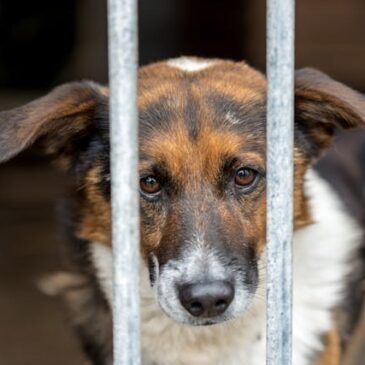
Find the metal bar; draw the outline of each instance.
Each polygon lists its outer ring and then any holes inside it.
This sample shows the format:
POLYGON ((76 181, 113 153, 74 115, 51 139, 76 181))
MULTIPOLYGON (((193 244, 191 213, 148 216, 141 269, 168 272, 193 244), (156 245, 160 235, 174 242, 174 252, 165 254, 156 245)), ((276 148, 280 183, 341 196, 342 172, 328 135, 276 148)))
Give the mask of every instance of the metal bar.
POLYGON ((292 361, 292 255, 293 205, 293 130, 294 106, 294 0, 267 0, 267 69, 268 89, 267 112, 267 361, 267 365, 289 365, 292 361))
POLYGON ((112 229, 114 270, 113 305, 114 365, 140 365, 139 296, 139 213, 137 165, 138 159, 137 87, 137 0, 108 0, 109 61, 110 98, 111 180, 112 202, 112 229))

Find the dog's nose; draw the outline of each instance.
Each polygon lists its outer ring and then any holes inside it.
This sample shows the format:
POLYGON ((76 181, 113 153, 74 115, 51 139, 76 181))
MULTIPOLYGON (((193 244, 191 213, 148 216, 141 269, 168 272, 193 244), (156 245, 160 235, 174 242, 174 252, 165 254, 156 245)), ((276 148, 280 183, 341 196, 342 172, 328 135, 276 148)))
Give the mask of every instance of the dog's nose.
POLYGON ((233 285, 226 281, 214 281, 214 282, 190 284, 185 284, 180 287, 179 292, 180 301, 184 308, 192 315, 196 317, 202 317, 206 318, 218 316, 226 311, 234 297, 234 289, 233 285))

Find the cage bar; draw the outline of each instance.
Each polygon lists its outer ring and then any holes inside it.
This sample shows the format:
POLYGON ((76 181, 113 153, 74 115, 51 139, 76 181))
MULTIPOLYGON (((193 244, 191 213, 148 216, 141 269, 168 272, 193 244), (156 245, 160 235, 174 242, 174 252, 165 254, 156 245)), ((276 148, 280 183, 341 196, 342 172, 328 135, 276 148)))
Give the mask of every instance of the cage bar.
POLYGON ((267 350, 267 365, 289 365, 292 361, 292 250, 293 212, 293 130, 294 108, 294 11, 295 5, 294 0, 267 0, 267 73, 268 85, 267 108, 267 350))
POLYGON ((137 0, 108 0, 109 73, 110 89, 110 116, 111 166, 112 218, 113 264, 113 313, 114 365, 140 365, 139 294, 139 212, 137 167, 138 157, 137 88, 137 69, 138 65, 137 46, 137 0))

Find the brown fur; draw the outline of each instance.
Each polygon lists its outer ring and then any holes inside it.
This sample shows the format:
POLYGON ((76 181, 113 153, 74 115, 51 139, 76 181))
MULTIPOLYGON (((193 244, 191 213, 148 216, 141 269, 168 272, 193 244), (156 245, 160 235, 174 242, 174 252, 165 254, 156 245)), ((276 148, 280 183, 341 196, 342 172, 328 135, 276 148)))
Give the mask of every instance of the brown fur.
MULTIPOLYGON (((266 216, 265 174, 266 154, 266 82, 262 74, 243 63, 216 60, 213 65, 201 71, 189 73, 169 66, 163 62, 140 68, 138 79, 139 92, 138 99, 140 131, 139 138, 140 148, 139 175, 160 174, 163 181, 164 198, 156 203, 141 197, 141 251, 145 260, 153 252, 162 264, 179 254, 185 236, 195 228, 209 233, 210 243, 221 242, 227 249, 238 255, 246 254, 249 263, 253 265, 265 246, 266 216), (232 173, 241 166, 254 166, 262 175, 255 189, 248 194, 232 193, 232 173), (228 119, 228 115, 238 121, 237 125, 228 119)), ((85 284, 81 287, 63 288, 64 295, 76 319, 76 325, 96 362, 103 364, 111 355, 111 315, 97 285, 94 270, 86 251, 91 240, 111 246, 110 180, 109 163, 108 89, 92 83, 70 83, 56 89, 46 96, 23 107, 0 113, 0 161, 7 160, 35 141, 42 141, 46 149, 74 179, 73 192, 73 221, 70 229, 73 243, 77 246, 76 270, 86 275, 85 284), (86 257, 79 257, 82 250, 86 257)), ((307 69, 298 71, 296 81, 296 110, 294 165, 294 217, 295 229, 311 224, 311 215, 303 188, 305 172, 332 139, 335 128, 346 128, 364 124, 365 116, 365 100, 361 95, 317 71, 307 69)), ((339 361, 339 341, 336 331, 326 336, 326 349, 317 365, 335 365, 339 361)))
MULTIPOLYGON (((60 156, 64 159, 67 153, 64 149, 71 136, 84 133, 94 120, 94 111, 101 98, 106 93, 105 88, 90 82, 78 83, 75 82, 61 86, 48 95, 24 106, 16 109, 0 113, 0 125, 1 129, 0 138, 0 160, 2 161, 10 158, 41 137, 47 136, 48 140, 45 143, 47 153, 60 156)), ((66 167, 69 165, 63 161, 66 167)), ((74 151, 69 151, 71 155, 74 151)))
POLYGON ((79 229, 76 233, 76 236, 81 239, 92 241, 97 241, 106 245, 111 245, 111 210, 110 203, 103 195, 98 186, 102 179, 102 170, 100 166, 96 165, 90 169, 84 179, 85 200, 83 205, 81 214, 82 218, 80 222, 79 229))
POLYGON ((333 328, 333 330, 326 334, 324 341, 325 348, 321 354, 316 364, 317 365, 339 365, 341 357, 341 346, 339 334, 337 330, 333 328))
POLYGON ((363 308, 361 310, 359 318, 353 331, 353 333, 350 339, 343 357, 343 365, 354 365, 361 364, 365 357, 364 338, 365 340, 365 304, 363 304, 363 308))

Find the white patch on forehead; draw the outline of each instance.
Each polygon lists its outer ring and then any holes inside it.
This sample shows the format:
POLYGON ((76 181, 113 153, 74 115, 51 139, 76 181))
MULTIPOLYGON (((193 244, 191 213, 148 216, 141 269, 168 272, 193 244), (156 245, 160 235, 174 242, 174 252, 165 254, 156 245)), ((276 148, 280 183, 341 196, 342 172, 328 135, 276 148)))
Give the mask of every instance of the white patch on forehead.
POLYGON ((241 124, 240 123, 241 121, 236 116, 230 111, 229 110, 226 114, 225 118, 227 122, 228 122, 233 125, 241 124))
POLYGON ((172 67, 174 67, 184 71, 191 72, 200 71, 207 68, 211 66, 216 62, 212 60, 202 59, 198 59, 190 57, 181 57, 179 58, 171 59, 167 61, 167 64, 172 67))

